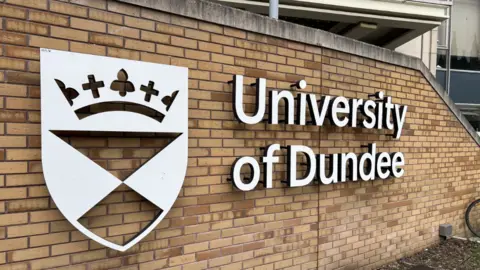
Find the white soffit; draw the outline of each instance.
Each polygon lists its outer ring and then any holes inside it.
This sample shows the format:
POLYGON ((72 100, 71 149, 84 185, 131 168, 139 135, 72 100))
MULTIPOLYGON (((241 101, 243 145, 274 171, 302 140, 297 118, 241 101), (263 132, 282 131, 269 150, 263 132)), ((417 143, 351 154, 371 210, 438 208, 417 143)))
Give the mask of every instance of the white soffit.
MULTIPOLYGON (((281 15, 293 16, 306 18, 346 22, 355 23, 359 21, 366 21, 380 24, 387 27, 402 27, 414 29, 416 25, 428 25, 432 28, 441 24, 441 22, 448 18, 446 7, 444 6, 428 4, 429 5, 410 2, 394 2, 382 0, 344 0, 340 1, 336 0, 292 0, 288 1, 282 1, 279 6, 281 15), (404 25, 397 25, 401 23, 404 25), (350 5, 349 3, 355 3, 350 5)), ((243 8, 257 13, 260 12, 268 13, 269 2, 262 2, 246 0, 216 0, 217 2, 224 3, 239 8, 243 8)))
POLYGON ((442 21, 448 18, 447 7, 442 5, 438 5, 429 3, 420 3, 420 1, 396 0, 316 0, 285 0, 284 3, 291 3, 296 5, 332 8, 336 10, 348 10, 357 12, 368 13, 381 14, 385 15, 388 14, 413 18, 422 18, 440 21, 442 21))

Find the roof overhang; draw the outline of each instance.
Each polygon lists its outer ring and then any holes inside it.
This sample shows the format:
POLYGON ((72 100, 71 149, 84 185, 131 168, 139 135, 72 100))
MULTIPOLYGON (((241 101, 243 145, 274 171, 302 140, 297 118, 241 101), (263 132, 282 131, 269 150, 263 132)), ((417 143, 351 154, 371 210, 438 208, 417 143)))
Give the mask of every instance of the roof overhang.
MULTIPOLYGON (((304 20, 314 20, 328 22, 322 30, 324 30, 349 37, 386 48, 393 49, 438 26, 448 18, 448 6, 423 2, 428 1, 441 1, 439 0, 418 0, 412 1, 398 0, 322 0, 282 0, 279 9, 279 15, 291 18, 300 18, 304 20)), ((216 0, 214 1, 260 14, 268 14, 269 5, 268 0, 261 1, 249 0, 216 0)))

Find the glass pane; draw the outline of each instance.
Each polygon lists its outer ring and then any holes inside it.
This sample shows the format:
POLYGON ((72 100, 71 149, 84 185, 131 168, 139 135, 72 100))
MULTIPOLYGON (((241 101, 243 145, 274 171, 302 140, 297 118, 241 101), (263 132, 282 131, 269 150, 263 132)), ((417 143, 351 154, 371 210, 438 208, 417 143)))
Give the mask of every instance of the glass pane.
POLYGON ((447 47, 448 35, 448 20, 447 20, 443 22, 442 23, 438 28, 438 46, 441 47, 447 47))
POLYGON ((480 70, 480 0, 455 0, 452 12, 452 66, 451 64, 452 69, 473 70, 480 70))
POLYGON ((446 63, 447 51, 445 50, 438 50, 437 53, 437 68, 446 68, 446 63))

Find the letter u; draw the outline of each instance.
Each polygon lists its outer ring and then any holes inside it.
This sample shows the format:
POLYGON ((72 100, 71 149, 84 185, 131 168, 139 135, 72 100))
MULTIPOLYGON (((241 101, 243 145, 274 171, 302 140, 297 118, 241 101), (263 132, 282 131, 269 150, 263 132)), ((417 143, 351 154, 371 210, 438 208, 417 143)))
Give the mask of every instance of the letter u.
POLYGON ((248 124, 256 124, 262 121, 263 117, 265 113, 266 101, 265 95, 266 91, 266 79, 260 78, 256 80, 256 96, 255 113, 253 116, 249 116, 244 112, 243 105, 243 75, 234 75, 233 81, 234 85, 233 90, 233 98, 234 114, 237 119, 242 122, 248 124))

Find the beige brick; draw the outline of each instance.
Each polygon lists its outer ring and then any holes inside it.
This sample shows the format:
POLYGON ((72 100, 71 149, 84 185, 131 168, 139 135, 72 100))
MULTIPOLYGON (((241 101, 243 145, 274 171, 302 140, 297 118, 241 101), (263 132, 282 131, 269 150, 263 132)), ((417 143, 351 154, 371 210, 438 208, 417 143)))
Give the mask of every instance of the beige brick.
POLYGON ((23 21, 13 20, 7 19, 5 22, 5 29, 9 30, 10 31, 14 31, 32 34, 47 35, 49 30, 47 25, 40 24, 23 21))
POLYGON ((190 263, 195 261, 195 254, 186 254, 188 255, 184 255, 175 257, 170 257, 169 260, 169 265, 172 266, 180 265, 190 263))
MULTIPOLYGON (((39 73, 40 71, 40 62, 38 61, 28 61, 27 64, 27 70, 31 72, 39 73)), ((38 112, 29 112, 30 116, 38 112)), ((31 120, 34 121, 36 120, 31 120)), ((39 120, 38 121, 39 123, 39 120)))
POLYGON ((185 37, 198 40, 209 41, 210 39, 210 35, 208 32, 200 31, 192 29, 185 29, 185 37))
POLYGON ((0 251, 9 251, 14 250, 23 249, 28 247, 28 238, 24 237, 26 238, 20 238, 10 239, 0 240, 0 251))
POLYGON ((197 187, 185 188, 185 196, 190 196, 203 195, 208 194, 209 190, 209 187, 207 186, 203 187, 197 187))
POLYGON ((38 124, 31 124, 11 123, 7 123, 7 132, 8 134, 19 135, 39 135, 40 133, 40 125, 38 124))
POLYGON ((26 35, 24 34, 10 32, 0 31, 0 42, 6 44, 24 45, 28 44, 27 43, 26 35))
POLYGON ((180 37, 172 36, 171 39, 171 44, 175 46, 189 48, 196 49, 197 47, 197 41, 192 39, 188 39, 180 37))
MULTIPOLYGON (((62 214, 61 214, 59 210, 44 210, 46 211, 41 211, 31 212, 30 215, 30 221, 33 222, 43 222, 50 221, 63 220, 64 218, 62 214)), ((44 187, 46 186, 41 186, 44 187)))
POLYGON ((227 27, 225 28, 224 29, 224 33, 225 35, 234 37, 242 39, 246 39, 247 36, 245 31, 237 29, 227 27))
POLYGON ((89 18, 96 20, 112 23, 119 24, 123 24, 123 15, 96 9, 90 9, 89 12, 89 18))
POLYGON ((5 46, 5 55, 11 57, 22 58, 39 60, 40 58, 39 50, 40 49, 17 46, 5 46))
POLYGON ((66 28, 51 26, 51 36, 65 39, 76 40, 80 41, 87 42, 89 38, 88 32, 66 28))
POLYGON ((140 230, 139 224, 134 224, 136 223, 132 224, 129 224, 114 226, 109 227, 108 230, 108 235, 111 236, 121 235, 125 234, 136 233, 140 230))
POLYGON ((19 98, 12 97, 6 99, 6 108, 9 109, 14 109, 33 110, 40 110, 40 101, 39 99, 19 98))
POLYGON ((204 42, 199 42, 199 50, 201 50, 213 52, 218 53, 222 53, 223 51, 222 45, 210 43, 204 42))
MULTIPOLYGON (((208 269, 208 261, 203 261, 199 262, 191 263, 183 265, 183 269, 187 270, 191 270, 198 269, 198 270, 202 269, 208 269)), ((215 269, 217 269, 216 267, 215 269)))
POLYGON ((53 256, 67 254, 80 252, 88 250, 88 241, 78 241, 80 242, 75 242, 62 244, 54 245, 51 248, 51 255, 53 256))
POLYGON ((106 47, 104 46, 93 44, 82 43, 70 41, 70 50, 74 52, 75 52, 98 55, 106 55, 106 47))
POLYGON ((155 45, 154 43, 141 41, 136 40, 126 39, 125 42, 125 48, 137 50, 152 52, 155 52, 155 45))
POLYGON ((0 68, 3 69, 21 70, 25 70, 25 67, 26 65, 24 60, 15 59, 11 58, 0 58, 0 68))
POLYGON ((202 52, 197 50, 190 50, 186 49, 185 52, 185 56, 188 58, 199 60, 209 61, 210 59, 210 54, 206 52, 202 52))
POLYGON ((77 253, 71 255, 72 259, 72 263, 75 264, 92 261, 103 259, 107 257, 107 255, 106 250, 97 250, 95 251, 89 251, 85 252, 77 253))
POLYGON ((121 47, 123 46, 123 38, 109 35, 92 33, 90 35, 90 42, 102 45, 112 46, 121 47))
MULTIPOLYGON (((0 226, 13 225, 24 224, 28 222, 28 214, 26 213, 16 213, 14 214, 4 214, 0 215, 0 226)), ((15 198, 14 194, 8 196, 15 198)), ((18 192, 14 191, 12 192, 18 194, 18 192)), ((5 193, 0 193, 1 194, 3 195, 5 193)), ((5 198, 5 199, 9 199, 10 198, 5 198)))
POLYGON ((157 43, 164 43, 168 44, 170 41, 170 37, 171 36, 158 33, 151 32, 142 30, 141 33, 141 39, 144 40, 151 41, 157 43))
POLYGON ((22 199, 27 197, 27 189, 25 188, 4 188, 0 189, 0 198, 5 199, 3 200, 16 199, 22 199))
POLYGON ((228 37, 221 35, 211 34, 211 42, 215 43, 219 43, 225 45, 233 46, 234 44, 234 39, 230 37, 228 37))
POLYGON ((28 260, 47 257, 48 256, 50 252, 48 247, 41 247, 39 248, 33 248, 21 250, 13 251, 7 253, 7 257, 9 262, 15 262, 28 260))
POLYGON ((30 35, 29 41, 29 45, 35 47, 63 50, 68 50, 68 41, 59 39, 49 38, 38 36, 34 36, 30 35))
POLYGON ((94 21, 87 19, 75 18, 73 16, 70 20, 70 27, 90 31, 100 32, 105 33, 106 31, 106 23, 95 21, 94 21))
POLYGON ((126 16, 125 15, 124 20, 125 25, 135 28, 137 28, 149 30, 154 31, 155 29, 155 24, 153 21, 132 17, 126 16))
POLYGON ((40 149, 10 149, 8 150, 7 151, 7 160, 40 160, 41 154, 41 153, 40 149))
POLYGON ((1 162, 0 165, 0 173, 4 174, 15 173, 26 173, 27 171, 27 163, 25 162, 1 162))
MULTIPOLYGON (((47 187, 43 186, 39 186, 37 187, 29 187, 28 190, 28 196, 29 198, 42 197, 47 197, 50 195, 48 191, 47 187)), ((30 171, 33 171, 33 169, 30 169, 30 171)))
POLYGON ((185 255, 186 254, 191 253, 195 253, 200 251, 204 251, 209 249, 209 244, 208 242, 204 242, 202 243, 197 243, 186 245, 183 247, 185 255))
POLYGON ((161 269, 168 265, 167 259, 163 259, 161 260, 156 260, 139 264, 139 269, 142 270, 148 270, 161 269))
POLYGON ((269 54, 267 56, 267 60, 273 62, 281 64, 286 64, 286 57, 277 55, 269 54))
POLYGON ((184 35, 184 28, 182 27, 174 26, 164 23, 157 23, 156 26, 156 31, 158 32, 165 33, 173 35, 182 36, 184 35))
POLYGON ((71 239, 68 232, 60 232, 58 233, 52 233, 43 235, 33 236, 30 237, 30 247, 48 246, 67 242, 71 239))
POLYGON ((234 57, 230 56, 220 55, 222 54, 216 54, 212 53, 211 56, 211 61, 221 63, 233 65, 234 63, 234 57))
POLYGON ((108 206, 109 210, 109 214, 126 213, 139 211, 140 209, 140 204, 136 202, 131 203, 113 204, 112 204, 108 206))
POLYGON ((15 18, 21 19, 25 19, 27 13, 25 9, 13 6, 5 5, 0 5, 0 16, 15 18))
POLYGON ((17 174, 13 175, 7 175, 6 180, 7 187, 8 186, 16 186, 35 185, 44 184, 43 175, 41 174, 17 174))
POLYGON ((69 256, 56 256, 58 257, 53 257, 42 259, 40 259, 34 260, 30 262, 31 268, 32 270, 39 269, 50 269, 56 267, 64 266, 69 264, 70 260, 69 256))
POLYGON ((51 232, 56 232, 71 231, 75 230, 75 229, 69 222, 65 220, 66 221, 61 221, 51 222, 51 232))
POLYGON ((89 228, 102 227, 114 225, 118 225, 123 223, 123 216, 121 215, 108 215, 110 216, 90 217, 88 222, 89 228))
POLYGON ((142 61, 159 63, 162 64, 170 64, 170 57, 168 56, 166 56, 155 54, 143 52, 141 52, 140 58, 142 61))
POLYGON ((7 0, 6 3, 10 4, 23 6, 35 8, 40 9, 47 9, 47 0, 7 0))
POLYGON ((224 46, 224 54, 235 56, 241 57, 245 57, 246 53, 244 49, 234 48, 235 47, 224 46))
POLYGON ((56 14, 52 14, 52 13, 34 10, 29 10, 28 17, 29 15, 29 20, 47 24, 50 24, 62 26, 68 26, 69 22, 68 17, 66 16, 56 14))
POLYGON ((189 244, 195 242, 195 235, 185 235, 187 236, 182 236, 171 238, 169 240, 169 245, 172 246, 184 246, 185 244, 189 244))
POLYGON ((140 35, 140 30, 128 27, 110 24, 108 26, 108 33, 114 35, 118 35, 126 37, 134 38, 138 39, 140 35))
POLYGON ((148 252, 141 253, 127 257, 126 258, 126 262, 125 262, 127 265, 136 264, 148 261, 152 261, 154 258, 154 252, 152 251, 148 252))
POLYGON ((80 264, 82 265, 71 265, 64 267, 60 267, 54 269, 56 270, 87 270, 86 265, 80 264))
POLYGON ((10 201, 8 204, 8 210, 11 214, 12 213, 27 211, 33 211, 44 210, 49 208, 49 199, 47 198, 37 198, 35 199, 29 199, 10 201))
POLYGON ((34 235, 45 234, 49 232, 49 224, 47 223, 39 223, 37 224, 22 225, 12 226, 8 227, 7 232, 8 237, 15 237, 30 236, 34 235))
POLYGON ((26 137, 20 136, 0 136, 0 147, 25 147, 26 145, 26 137))
POLYGON ((157 53, 169 55, 176 56, 184 57, 184 49, 175 47, 174 46, 170 46, 158 44, 156 49, 157 53))
POLYGON ((0 121, 5 122, 25 122, 26 120, 26 116, 25 112, 17 111, 13 111, 5 110, 0 112, 0 121))

